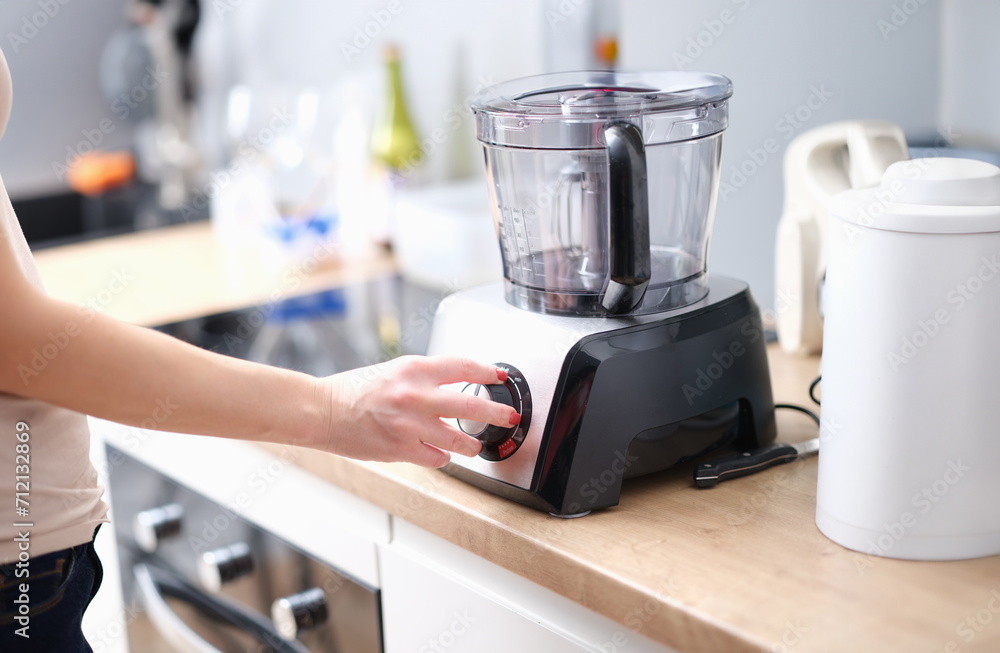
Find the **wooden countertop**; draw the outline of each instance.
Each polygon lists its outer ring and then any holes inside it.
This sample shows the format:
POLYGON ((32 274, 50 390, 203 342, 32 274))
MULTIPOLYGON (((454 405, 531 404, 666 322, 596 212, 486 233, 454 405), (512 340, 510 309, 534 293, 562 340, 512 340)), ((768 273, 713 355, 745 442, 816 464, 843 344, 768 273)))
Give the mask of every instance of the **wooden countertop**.
POLYGON ((77 305, 88 305, 115 318, 146 326, 156 326, 307 294, 361 280, 395 273, 395 264, 389 256, 379 251, 352 252, 350 260, 328 256, 321 248, 294 267, 278 267, 253 250, 224 248, 214 236, 209 222, 199 222, 101 239, 36 251, 34 256, 50 295, 77 305))
MULTIPOLYGON (((662 643, 685 652, 799 651, 961 652, 1000 650, 1000 556, 961 562, 915 562, 876 558, 844 549, 821 534, 814 523, 817 462, 815 457, 701 490, 692 487, 690 465, 626 483, 619 506, 576 520, 560 520, 481 491, 438 471, 397 464, 364 463, 308 451, 296 463, 318 477, 478 555, 662 643)), ((140 324, 153 325, 239 308, 278 297, 305 293, 393 271, 392 261, 377 255, 359 263, 326 265, 291 279, 273 276, 251 259, 234 262, 214 243, 207 224, 193 224, 37 252, 39 267, 52 295, 77 303, 97 302, 103 312, 140 324), (116 273, 132 280, 114 283, 116 273)), ((775 400, 810 405, 805 391, 818 370, 818 359, 789 358, 771 346, 770 358, 775 400)), ((815 426, 796 412, 778 411, 779 439, 793 442, 815 435, 815 426)))

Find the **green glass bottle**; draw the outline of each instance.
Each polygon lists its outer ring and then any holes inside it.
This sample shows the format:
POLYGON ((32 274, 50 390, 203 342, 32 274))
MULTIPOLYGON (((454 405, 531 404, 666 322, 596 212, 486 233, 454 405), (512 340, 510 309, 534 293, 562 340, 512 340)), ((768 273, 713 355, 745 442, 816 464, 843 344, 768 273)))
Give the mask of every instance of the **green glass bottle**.
POLYGON ((398 50, 390 45, 385 52, 386 93, 379 118, 373 128, 371 148, 372 157, 395 175, 407 176, 423 159, 418 136, 408 112, 404 93, 400 60, 398 50))

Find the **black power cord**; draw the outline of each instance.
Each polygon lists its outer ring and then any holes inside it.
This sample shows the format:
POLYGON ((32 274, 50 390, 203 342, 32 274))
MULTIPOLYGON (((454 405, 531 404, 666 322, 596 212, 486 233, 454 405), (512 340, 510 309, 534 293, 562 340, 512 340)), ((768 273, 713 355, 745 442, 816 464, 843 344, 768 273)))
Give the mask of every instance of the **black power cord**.
POLYGON ((821 383, 822 377, 820 374, 810 385, 809 388, 809 395, 813 402, 817 405, 821 405, 821 401, 815 397, 815 390, 817 386, 821 383))
MULTIPOLYGON (((776 404, 775 408, 794 410, 807 415, 819 426, 820 420, 817 414, 808 408, 792 404, 776 404)), ((821 382, 823 376, 819 376, 810 383, 808 391, 810 399, 818 406, 821 405, 821 401, 816 397, 815 392, 816 388, 821 382)))
POLYGON ((804 414, 808 416, 818 425, 820 424, 820 419, 818 415, 810 409, 800 406, 792 404, 776 404, 775 409, 787 409, 796 411, 804 414))

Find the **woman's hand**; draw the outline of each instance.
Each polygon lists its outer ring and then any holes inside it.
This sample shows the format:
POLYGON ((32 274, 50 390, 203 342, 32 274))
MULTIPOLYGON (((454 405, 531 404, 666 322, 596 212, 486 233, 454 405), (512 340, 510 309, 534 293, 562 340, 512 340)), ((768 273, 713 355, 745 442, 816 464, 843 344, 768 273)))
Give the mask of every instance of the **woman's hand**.
POLYGON ((440 418, 462 418, 503 426, 515 426, 521 417, 509 407, 486 399, 444 389, 439 386, 458 382, 493 384, 506 380, 506 372, 495 367, 460 358, 405 356, 378 365, 353 370, 318 380, 318 391, 325 394, 327 431, 322 449, 351 458, 382 461, 405 461, 428 467, 441 467, 449 461, 448 451, 472 457, 481 451, 481 442, 445 422, 440 418))

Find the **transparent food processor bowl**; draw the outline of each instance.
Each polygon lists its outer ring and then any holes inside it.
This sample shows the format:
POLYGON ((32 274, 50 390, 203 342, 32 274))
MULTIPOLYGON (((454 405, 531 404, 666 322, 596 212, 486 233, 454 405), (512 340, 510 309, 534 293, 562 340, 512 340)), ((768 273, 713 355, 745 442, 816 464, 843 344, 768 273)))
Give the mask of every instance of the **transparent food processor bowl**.
MULTIPOLYGON (((607 314, 601 302, 609 277, 608 178, 606 158, 602 150, 573 151, 520 149, 485 146, 493 213, 503 260, 507 299, 514 306, 540 312, 591 316, 607 314)), ((651 278, 642 301, 631 313, 640 314, 669 310, 695 302, 707 295, 707 257, 718 182, 718 165, 721 152, 721 133, 705 138, 647 148, 649 203, 649 242, 651 278)))
POLYGON ((727 101, 732 89, 725 77, 695 73, 669 73, 621 75, 614 73, 565 73, 518 80, 484 91, 473 105, 484 149, 494 218, 503 258, 507 300, 517 307, 544 313, 595 316, 617 313, 644 314, 674 309, 697 301, 707 294, 707 254, 717 193, 723 129, 727 126, 727 101), (631 162, 623 168, 611 166, 609 127, 626 124, 636 137, 629 151, 631 162), (637 286, 636 299, 622 310, 610 311, 606 299, 610 287, 619 282, 637 286))

